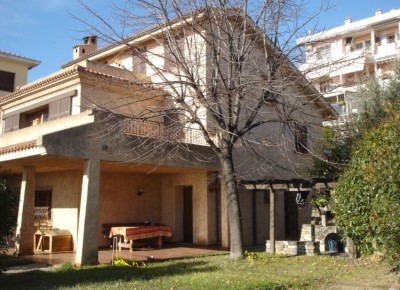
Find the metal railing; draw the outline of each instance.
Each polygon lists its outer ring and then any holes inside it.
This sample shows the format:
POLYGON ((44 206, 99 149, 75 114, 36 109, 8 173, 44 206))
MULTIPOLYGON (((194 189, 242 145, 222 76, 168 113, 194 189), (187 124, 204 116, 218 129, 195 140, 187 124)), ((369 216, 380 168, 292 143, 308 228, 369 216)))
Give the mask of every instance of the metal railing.
POLYGON ((38 228, 42 228, 47 229, 52 227, 52 218, 51 209, 48 207, 34 207, 34 225, 40 227, 38 228))
MULTIPOLYGON (((163 123, 159 122, 143 120, 128 120, 125 122, 125 126, 124 130, 125 134, 133 136, 138 136, 152 138, 166 138, 173 139, 176 141, 184 143, 200 145, 209 146, 201 130, 187 127, 178 127, 176 128, 172 126, 166 127, 163 123)), ((218 135, 214 132, 209 132, 210 137, 216 144, 218 141, 218 135)))

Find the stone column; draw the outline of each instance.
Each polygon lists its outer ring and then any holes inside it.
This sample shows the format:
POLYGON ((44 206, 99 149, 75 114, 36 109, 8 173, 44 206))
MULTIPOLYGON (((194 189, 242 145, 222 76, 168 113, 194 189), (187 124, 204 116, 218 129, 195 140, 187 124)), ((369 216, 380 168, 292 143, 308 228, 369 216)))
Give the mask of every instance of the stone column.
POLYGON ((16 233, 16 255, 25 254, 33 254, 34 224, 34 213, 35 191, 35 167, 25 166, 23 172, 20 194, 20 199, 18 213, 16 233))
POLYGON ((83 265, 98 264, 98 249, 99 245, 98 238, 99 203, 100 161, 97 159, 90 159, 85 161, 84 166, 84 171, 82 183, 81 200, 79 214, 77 246, 76 257, 76 265, 83 265))

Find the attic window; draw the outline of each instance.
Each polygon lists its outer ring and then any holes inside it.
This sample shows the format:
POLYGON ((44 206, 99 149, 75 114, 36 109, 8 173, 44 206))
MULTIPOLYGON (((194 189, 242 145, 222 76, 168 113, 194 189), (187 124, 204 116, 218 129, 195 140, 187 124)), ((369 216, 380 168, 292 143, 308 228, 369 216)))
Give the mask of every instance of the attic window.
POLYGON ((1 71, 0 69, 0 91, 12 92, 14 91, 15 73, 5 71, 1 71))

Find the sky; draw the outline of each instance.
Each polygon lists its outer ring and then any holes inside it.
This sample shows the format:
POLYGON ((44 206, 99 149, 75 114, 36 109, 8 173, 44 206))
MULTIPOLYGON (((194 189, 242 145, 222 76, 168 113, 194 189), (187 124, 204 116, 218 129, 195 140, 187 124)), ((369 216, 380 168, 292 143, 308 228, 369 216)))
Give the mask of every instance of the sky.
MULTIPOLYGON (((29 82, 48 75, 60 69, 62 65, 72 59, 72 47, 83 43, 82 38, 88 34, 83 24, 75 18, 91 22, 91 17, 88 13, 83 11, 77 0, 0 0, 0 50, 40 61, 40 65, 30 70, 27 77, 29 82)), ((334 7, 319 18, 319 24, 327 28, 343 25, 345 17, 351 17, 355 21, 374 16, 376 10, 381 9, 383 13, 388 12, 393 9, 400 9, 400 0, 331 0, 334 7)), ((110 0, 85 0, 87 4, 92 7, 102 15, 106 16, 111 13, 110 0)), ((321 0, 308 0, 311 5, 317 5, 321 0)), ((122 0, 114 0, 117 4, 125 2, 122 0)))

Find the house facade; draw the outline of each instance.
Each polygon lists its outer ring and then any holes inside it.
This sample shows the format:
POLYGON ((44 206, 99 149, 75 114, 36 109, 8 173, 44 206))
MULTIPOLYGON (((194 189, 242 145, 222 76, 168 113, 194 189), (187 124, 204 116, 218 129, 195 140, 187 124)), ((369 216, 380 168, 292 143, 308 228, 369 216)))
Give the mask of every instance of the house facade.
MULTIPOLYGON (((171 108, 165 96, 174 93, 160 86, 161 81, 153 71, 158 68, 171 67, 170 81, 177 77, 173 63, 169 63, 162 46, 156 36, 162 31, 151 29, 132 36, 122 41, 98 49, 95 35, 85 38, 83 44, 74 47, 74 60, 63 65, 61 70, 24 86, 0 99, 2 133, 0 137, 0 164, 11 187, 20 194, 17 235, 18 239, 18 252, 22 254, 37 251, 34 238, 35 232, 42 224, 69 232, 72 238, 71 250, 76 251, 76 264, 89 264, 98 262, 98 248, 109 246, 109 235, 102 230, 105 224, 143 223, 147 222, 165 224, 171 228, 172 234, 167 241, 191 243, 204 246, 210 245, 229 246, 229 235, 226 192, 219 178, 220 166, 214 153, 196 126, 184 123, 178 134, 170 135, 170 121, 175 115, 159 116, 151 109, 157 106, 171 108), (143 52, 158 66, 151 66, 143 60, 143 52), (148 119, 140 118, 144 111, 148 119), (162 139, 163 146, 157 146, 162 139)), ((254 190, 243 187, 239 196, 243 215, 245 245, 263 244, 270 236, 268 217, 270 210, 266 190, 254 190)), ((281 190, 275 206, 276 225, 275 234, 277 239, 286 239, 294 228, 298 233, 302 221, 308 219, 310 211, 297 212, 293 192, 281 190), (284 215, 291 210, 290 219, 284 215)), ((316 137, 321 133, 320 125, 325 117, 335 115, 306 81, 298 95, 312 93, 312 100, 305 96, 307 109, 304 115, 294 114, 299 119, 310 118, 309 136, 316 137)), ((179 39, 185 43, 195 43, 191 50, 186 48, 184 58, 196 49, 202 65, 197 70, 199 75, 208 73, 207 45, 193 33, 179 39)), ((279 150, 270 155, 278 161, 301 165, 300 153, 293 147, 284 154, 279 150)), ((259 129, 254 136, 277 136, 278 129, 271 125, 259 129)), ((283 165, 279 168, 270 168, 270 176, 292 178, 298 175, 281 169, 283 165)), ((207 125, 207 111, 199 105, 198 117, 207 125)), ((218 142, 218 135, 210 133, 209 137, 218 142)), ((287 138, 295 144, 295 136, 287 134, 287 138)), ((307 143, 303 133, 302 147, 307 143)))
POLYGON ((374 16, 353 22, 351 18, 346 18, 344 25, 319 33, 308 35, 297 40, 298 44, 304 46, 307 60, 299 68, 326 99, 344 119, 351 114, 362 110, 362 104, 358 102, 355 94, 364 76, 369 75, 373 76, 382 83, 390 76, 392 63, 400 57, 400 39, 399 35, 400 25, 400 9, 394 9, 385 13, 378 9, 374 16))
POLYGON ((27 72, 32 68, 40 64, 40 62, 32 59, 20 56, 3 51, 0 51, 0 96, 7 94, 14 91, 19 87, 27 83, 27 72))

